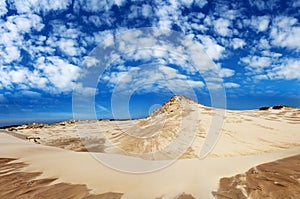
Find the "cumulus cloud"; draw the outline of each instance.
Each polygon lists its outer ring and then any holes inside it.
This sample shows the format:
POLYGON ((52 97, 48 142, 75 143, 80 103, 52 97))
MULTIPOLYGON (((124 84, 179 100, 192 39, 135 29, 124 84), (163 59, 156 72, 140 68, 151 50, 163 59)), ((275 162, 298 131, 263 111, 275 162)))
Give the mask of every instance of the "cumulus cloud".
POLYGON ((163 2, 165 1, 158 2, 157 8, 155 9, 155 13, 159 20, 158 25, 158 27, 165 29, 171 29, 172 24, 173 24, 179 21, 179 17, 181 13, 180 6, 179 2, 175 0, 176 1, 167 2, 163 2))
POLYGON ((209 36, 205 35, 199 35, 197 36, 200 41, 203 45, 205 51, 208 55, 208 56, 214 60, 217 60, 225 56, 224 55, 225 48, 217 43, 216 40, 209 36))
POLYGON ((4 48, 2 52, 0 52, 0 56, 4 58, 2 61, 5 63, 10 63, 14 61, 20 61, 21 57, 20 49, 18 47, 14 46, 8 46, 4 47, 4 48))
POLYGON ((194 0, 194 4, 201 8, 202 8, 209 2, 206 0, 194 0))
MULTIPOLYGON (((109 11, 111 8, 115 3, 114 1, 102 0, 76 0, 75 3, 75 7, 76 5, 77 9, 81 9, 88 12, 100 12, 109 11)), ((116 5, 120 6, 123 4, 124 0, 117 0, 116 3, 116 5)))
POLYGON ((31 72, 28 68, 22 67, 16 67, 12 69, 3 67, 1 68, 0 69, 0 75, 1 77, 0 82, 7 90, 18 89, 27 89, 32 88, 41 89, 45 89, 48 82, 47 78, 43 77, 41 73, 36 70, 32 71, 31 72))
MULTIPOLYGON (((182 74, 174 68, 166 67, 167 64, 174 64, 182 67, 182 71, 190 75, 198 72, 187 62, 189 58, 200 65, 201 70, 216 73, 224 78, 234 77, 236 71, 209 64, 203 54, 199 53, 200 46, 212 60, 221 61, 234 53, 243 50, 250 53, 241 58, 239 64, 244 67, 246 74, 258 75, 262 78, 275 79, 298 79, 298 74, 296 70, 298 63, 290 57, 287 62, 287 56, 297 56, 300 49, 300 34, 299 19, 291 16, 268 16, 244 17, 239 7, 242 3, 231 3, 230 6, 223 2, 217 2, 213 4, 213 12, 184 12, 192 6, 203 8, 208 4, 208 0, 169 0, 165 1, 157 0, 147 3, 133 1, 129 5, 128 1, 122 0, 73 0, 60 1, 40 0, 0 1, 0 72, 1 76, 0 88, 28 90, 31 88, 42 89, 48 92, 64 92, 71 91, 81 70, 78 66, 84 66, 91 69, 99 64, 99 59, 88 56, 89 50, 100 44, 107 48, 114 46, 116 37, 114 33, 121 33, 129 27, 138 27, 145 22, 157 27, 171 30, 175 28, 190 39, 182 42, 187 44, 184 48, 178 45, 173 48, 177 53, 171 52, 166 45, 160 45, 155 41, 148 38, 141 39, 138 46, 132 44, 135 39, 140 39, 135 35, 125 35, 124 43, 120 43, 120 54, 113 53, 110 60, 106 60, 108 65, 115 63, 119 64, 118 72, 111 75, 108 81, 121 83, 125 85, 135 81, 135 74, 149 79, 148 84, 143 87, 153 88, 152 82, 156 80, 161 83, 169 82, 175 85, 185 82, 192 87, 203 87, 203 82, 182 74), (125 65, 126 58, 131 62, 138 61, 154 61, 162 66, 154 68, 159 74, 153 74, 149 68, 148 72, 151 77, 136 68, 131 72, 125 65), (48 20, 47 15, 49 11, 56 11, 50 13, 61 14, 72 6, 75 13, 67 13, 64 18, 48 20), (125 4, 129 6, 122 19, 111 8, 121 9, 125 4), (192 41, 201 43, 197 48, 188 44, 192 41), (8 9, 13 9, 13 15, 7 17, 8 9), (283 50, 290 49, 293 55, 287 55, 283 50), (75 19, 80 14, 80 20, 75 19), (110 30, 115 28, 115 32, 110 30), (252 36, 256 38, 252 41, 252 36)), ((254 0, 249 2, 255 9, 264 10, 270 6, 269 2, 254 0)), ((236 83, 228 82, 227 87, 233 88, 237 87, 236 83)), ((299 1, 293 1, 290 6, 298 7, 299 1)), ((217 84, 220 79, 216 79, 217 84)))
POLYGON ((87 22, 90 22, 97 27, 99 27, 103 25, 103 23, 100 16, 94 15, 90 16, 89 16, 87 20, 89 21, 87 22))
POLYGON ((64 53, 69 56, 75 56, 79 54, 77 50, 75 41, 71 39, 62 39, 58 42, 59 47, 63 53, 64 53))
POLYGON ((252 17, 251 22, 251 24, 252 28, 259 32, 262 32, 267 30, 269 26, 270 21, 270 17, 268 16, 261 16, 257 17, 252 17))
POLYGON ((231 33, 231 31, 229 27, 231 24, 231 22, 230 21, 226 19, 221 18, 214 21, 214 26, 215 30, 219 35, 224 36, 229 36, 231 33))
POLYGON ((251 6, 255 7, 259 10, 264 10, 265 9, 267 5, 265 1, 263 0, 250 0, 249 2, 251 6))
POLYGON ((240 86, 240 85, 235 83, 229 82, 225 83, 224 84, 225 88, 239 88, 240 86))
POLYGON ((233 49, 236 49, 243 48, 246 44, 245 40, 238 38, 233 38, 231 45, 232 45, 233 49))
POLYGON ((99 60, 97 58, 89 56, 85 56, 84 59, 83 63, 84 63, 85 66, 89 68, 95 66, 99 63, 99 60))
POLYGON ((23 90, 18 93, 22 96, 24 96, 34 98, 40 98, 41 96, 41 94, 37 92, 28 90, 23 90))
POLYGON ((241 61, 246 64, 247 64, 248 67, 257 68, 263 68, 270 67, 271 62, 271 58, 267 57, 253 56, 249 56, 247 57, 241 58, 241 61))
POLYGON ((0 49, 2 46, 2 50, 0 52, 0 56, 1 58, 0 63, 5 64, 9 64, 12 62, 21 60, 21 49, 26 48, 25 34, 29 33, 32 31, 40 31, 44 26, 41 19, 38 15, 32 14, 25 15, 16 15, 7 17, 7 21, 0 21, 0 32, 1 36, 0 41, 0 49))
POLYGON ((142 13, 141 11, 142 15, 142 16, 147 17, 145 18, 152 16, 153 12, 152 14, 153 11, 151 6, 147 4, 144 4, 142 7, 142 13))
POLYGON ((258 43, 257 46, 259 49, 264 50, 272 48, 271 47, 270 43, 268 42, 270 41, 265 38, 261 38, 258 43))
POLYGON ((225 78, 233 76, 235 73, 235 71, 227 68, 222 68, 220 71, 219 75, 221 76, 219 77, 225 78))
POLYGON ((59 91, 63 92, 67 92, 72 90, 75 84, 75 80, 79 77, 80 73, 80 69, 79 67, 69 63, 66 61, 55 56, 51 57, 46 57, 48 58, 41 57, 38 61, 36 67, 43 72, 49 81, 54 87, 56 89, 47 88, 51 90, 49 91, 55 92, 59 91))
POLYGON ((300 69, 299 71, 300 66, 300 62, 299 60, 291 59, 287 59, 289 60, 285 60, 284 63, 274 67, 271 71, 268 72, 268 77, 271 79, 285 79, 289 80, 294 79, 300 79, 300 69))
POLYGON ((62 10, 67 9, 67 7, 71 5, 72 1, 70 0, 66 0, 62 1, 58 0, 38 0, 40 1, 32 0, 14 0, 13 3, 16 9, 19 14, 37 12, 35 13, 46 12, 53 10, 62 10))
POLYGON ((170 67, 162 65, 155 65, 157 66, 146 67, 148 66, 138 67, 130 67, 125 71, 121 71, 117 72, 107 73, 103 78, 108 84, 111 88, 116 90, 121 93, 131 92, 135 91, 139 93, 160 92, 163 90, 168 90, 174 92, 178 92, 182 93, 189 92, 192 88, 197 89, 201 89, 205 84, 200 80, 196 80, 186 75, 180 73, 177 69, 170 67))
POLYGON ((7 1, 1 1, 0 4, 0 17, 5 15, 8 11, 6 5, 7 7, 6 2, 7 1))
POLYGON ((300 51, 300 36, 299 38, 300 32, 300 27, 297 19, 293 17, 290 17, 282 16, 280 17, 276 17, 273 22, 272 28, 271 29, 270 38, 272 42, 273 45, 280 47, 294 49, 298 51, 300 51))

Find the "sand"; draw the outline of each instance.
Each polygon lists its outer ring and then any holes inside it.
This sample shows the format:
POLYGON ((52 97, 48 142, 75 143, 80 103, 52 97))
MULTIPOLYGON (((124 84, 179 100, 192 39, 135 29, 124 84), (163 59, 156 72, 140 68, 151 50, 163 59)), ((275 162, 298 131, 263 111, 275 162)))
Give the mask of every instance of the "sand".
POLYGON ((198 158, 212 120, 212 117, 215 113, 213 109, 203 106, 185 98, 175 98, 168 102, 161 108, 145 119, 126 121, 95 121, 65 122, 53 125, 46 125, 26 126, 3 130, 0 134, 0 158, 12 158, 27 165, 20 170, 26 173, 38 172, 37 179, 57 179, 53 183, 64 183, 70 185, 79 186, 83 193, 96 195, 110 193, 116 195, 105 195, 109 197, 118 197, 122 194, 122 199, 159 198, 165 199, 182 198, 213 198, 212 191, 219 191, 219 179, 247 172, 251 168, 257 165, 292 156, 299 155, 300 147, 300 137, 299 133, 300 123, 300 110, 286 107, 280 110, 254 111, 226 111, 220 138, 215 147, 207 157, 203 159, 198 158), (174 150, 164 150, 174 140, 184 143, 174 150), (119 171, 115 168, 130 171, 148 171, 148 173, 133 174, 119 171), (186 142, 191 140, 190 135, 195 135, 185 151, 180 151, 186 142), (108 161, 116 167, 111 168, 99 161, 99 159, 108 161), (169 161, 178 156, 179 160, 174 162, 169 161), (157 171, 150 172, 154 167, 157 171), (92 153, 87 153, 87 148, 92 153))
MULTIPOLYGON (((43 144, 81 152, 86 151, 99 152, 103 152, 111 154, 117 154, 128 155, 150 160, 164 160, 182 158, 195 158, 199 157, 200 151, 203 147, 203 143, 212 124, 212 119, 215 114, 221 114, 216 109, 212 109, 185 98, 176 99, 172 98, 169 102, 145 119, 122 121, 95 121, 63 122, 58 124, 41 127, 37 124, 28 128, 17 128, 10 132, 17 134, 19 138, 40 138, 30 141, 43 144), (175 141, 179 144, 175 145, 181 150, 168 151, 164 149, 175 141), (187 152, 181 154, 182 150, 187 152)), ((300 125, 300 109, 284 107, 283 109, 262 111, 257 110, 243 111, 233 111, 227 110, 225 113, 219 141, 208 157, 230 157, 246 155, 253 155, 296 147, 300 146, 300 137, 299 133, 300 125)))
POLYGON ((213 192, 217 199, 237 198, 241 199, 245 199, 249 198, 253 199, 268 198, 274 199, 291 198, 300 198, 300 155, 294 156, 278 160, 273 162, 262 164, 252 168, 245 173, 239 174, 233 177, 227 178, 222 178, 220 181, 220 186, 217 192, 213 192))
MULTIPOLYGON (((219 178, 225 176, 230 176, 239 173, 243 173, 254 165, 297 154, 300 148, 296 148, 272 153, 252 156, 244 156, 224 158, 208 158, 203 160, 193 159, 179 160, 172 165, 162 170, 156 172, 145 174, 128 174, 116 171, 104 166, 87 153, 80 153, 46 146, 38 145, 21 140, 5 134, 0 134, 0 141, 1 148, 0 157, 15 158, 29 165, 23 169, 26 172, 42 172, 41 178, 51 179, 58 178, 57 182, 61 182, 75 184, 82 184, 86 185, 88 189, 92 189, 92 193, 99 194, 109 192, 124 193, 123 198, 155 198, 163 196, 163 198, 173 198, 182 193, 187 193, 192 195, 196 198, 212 198, 211 191, 217 190, 219 178)), ((120 158, 119 155, 110 155, 117 159, 120 158)), ((144 162, 148 160, 137 159, 136 161, 144 162)), ((121 157, 124 158, 134 158, 132 157, 121 157)))
POLYGON ((1 191, 0 194, 0 198, 12 199, 19 198, 17 199, 34 198, 41 198, 45 199, 62 198, 87 199, 106 199, 104 198, 118 199, 122 197, 122 194, 116 193, 107 193, 95 195, 89 194, 89 190, 87 189, 86 185, 79 185, 63 183, 55 183, 56 179, 50 179, 52 178, 44 179, 38 178, 41 173, 39 172, 22 172, 21 169, 27 165, 14 159, 4 158, 0 158, 0 187, 1 191))

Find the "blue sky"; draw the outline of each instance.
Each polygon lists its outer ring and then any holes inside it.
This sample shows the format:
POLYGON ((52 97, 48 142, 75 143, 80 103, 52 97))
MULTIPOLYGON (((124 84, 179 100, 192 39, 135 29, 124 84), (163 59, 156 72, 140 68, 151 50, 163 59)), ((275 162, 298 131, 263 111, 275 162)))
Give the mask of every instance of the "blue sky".
MULTIPOLYGON (((120 0, 51 0, 1 0, 0 8, 0 126, 4 125, 37 121, 50 122, 72 118, 72 105, 73 89, 82 87, 81 81, 87 70, 97 70, 91 66, 100 64, 90 56, 93 49, 110 45, 111 41, 131 30, 152 27, 158 30, 175 31, 199 45, 215 65, 205 70, 214 71, 222 81, 222 86, 225 90, 228 109, 254 109, 267 105, 284 104, 300 108, 300 1, 254 0, 237 1, 175 0, 130 1, 120 0)), ((188 94, 203 104, 211 106, 210 92, 214 87, 207 89, 211 76, 192 71, 193 67, 165 49, 148 51, 141 49, 133 55, 134 50, 125 45, 126 52, 114 62, 109 63, 99 78, 95 89, 90 92, 95 102, 94 107, 98 118, 112 118, 112 96, 116 91, 120 95, 114 103, 119 108, 114 117, 123 119, 127 116, 121 106, 126 105, 132 118, 143 117, 170 98, 174 94, 188 94), (125 105, 122 96, 123 91, 132 91, 129 102, 125 105), (131 56, 140 56, 133 60, 131 56)), ((78 117, 89 118, 88 114, 83 111, 78 117)), ((84 100, 80 105, 85 109, 84 100)), ((136 40, 134 36, 128 39, 136 40)))

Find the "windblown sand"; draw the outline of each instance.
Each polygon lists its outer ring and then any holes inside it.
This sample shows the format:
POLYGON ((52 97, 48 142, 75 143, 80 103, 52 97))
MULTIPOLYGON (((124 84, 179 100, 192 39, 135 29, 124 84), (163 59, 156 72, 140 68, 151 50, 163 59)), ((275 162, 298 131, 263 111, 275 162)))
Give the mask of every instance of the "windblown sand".
POLYGON ((58 179, 53 178, 43 179, 37 179, 42 174, 39 172, 23 172, 22 168, 26 167, 26 164, 16 161, 16 159, 4 158, 0 158, 0 198, 13 199, 17 198, 20 199, 25 198, 43 198, 47 199, 60 198, 88 199, 104 199, 109 198, 114 199, 118 199, 122 197, 122 194, 116 193, 107 193, 95 195, 89 194, 89 190, 87 189, 86 185, 79 185, 63 183, 54 183, 58 179))
POLYGON ((219 185, 219 180, 224 177, 228 177, 243 173, 257 165, 300 154, 300 110, 286 107, 280 110, 252 111, 226 111, 220 137, 215 147, 205 159, 198 159, 201 150, 214 116, 223 112, 206 107, 186 98, 177 96, 173 98, 162 107, 145 119, 125 121, 75 121, 64 122, 53 125, 28 125, 7 129, 0 134, 0 158, 12 158, 27 165, 21 172, 33 173, 37 172, 41 174, 33 178, 40 179, 56 179, 53 183, 65 183, 71 186, 80 186, 83 194, 100 194, 113 193, 117 194, 106 198, 119 197, 123 199, 158 198, 166 199, 181 198, 213 198, 213 191, 219 192, 224 190, 219 185), (138 165, 153 165, 162 163, 177 156, 181 152, 174 150, 158 153, 177 139, 181 143, 191 138, 187 136, 194 136, 189 147, 179 156, 180 160, 163 169, 153 172, 141 174, 133 174, 117 171, 106 166, 90 155, 89 151, 101 158, 108 158, 116 162, 121 161, 128 161, 138 165), (181 132, 184 136, 180 137, 181 132))
POLYGON ((222 178, 220 181, 220 186, 217 192, 213 192, 217 199, 237 198, 242 199, 250 198, 252 199, 269 198, 273 199, 294 198, 300 198, 300 155, 296 155, 291 157, 278 160, 273 162, 262 164, 252 168, 245 173, 236 175, 236 176, 229 178, 222 178))

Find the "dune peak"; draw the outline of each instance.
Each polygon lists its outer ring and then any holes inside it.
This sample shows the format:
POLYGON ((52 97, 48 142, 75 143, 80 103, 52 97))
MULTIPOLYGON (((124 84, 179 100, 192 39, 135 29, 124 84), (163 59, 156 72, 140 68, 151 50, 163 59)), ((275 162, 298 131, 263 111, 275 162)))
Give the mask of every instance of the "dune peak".
POLYGON ((194 108, 199 105, 199 103, 192 99, 186 96, 182 95, 175 95, 173 96, 159 108, 147 117, 152 117, 163 114, 164 113, 172 113, 176 114, 177 112, 179 115, 183 108, 183 106, 184 104, 186 109, 187 107, 187 105, 194 108))

